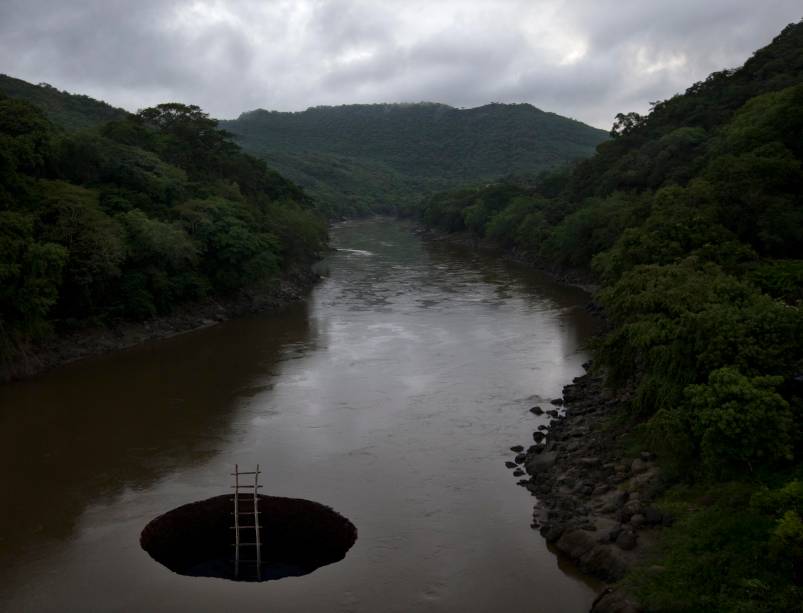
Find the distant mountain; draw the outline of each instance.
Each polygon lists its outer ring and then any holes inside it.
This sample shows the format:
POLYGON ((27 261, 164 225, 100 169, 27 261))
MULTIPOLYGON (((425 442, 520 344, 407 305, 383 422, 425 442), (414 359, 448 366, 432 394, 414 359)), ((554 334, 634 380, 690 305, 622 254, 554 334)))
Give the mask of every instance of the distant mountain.
POLYGON ((593 154, 597 145, 609 138, 607 133, 574 120, 540 110, 528 104, 492 104, 470 109, 460 109, 437 103, 385 104, 314 107, 302 112, 250 111, 233 120, 220 122, 221 127, 234 134, 244 149, 264 159, 279 171, 303 187, 331 214, 358 214, 372 211, 391 210, 418 202, 426 193, 467 184, 493 180, 512 174, 533 174, 593 154))
MULTIPOLYGON (((609 138, 608 133, 574 120, 540 110, 528 104, 492 104, 465 110, 437 103, 383 104, 316 107, 293 113, 258 110, 243 113, 238 119, 219 121, 220 127, 234 134, 243 149, 265 160, 267 164, 299 185, 315 199, 317 208, 330 217, 359 215, 374 212, 387 212, 418 205, 425 195, 466 185, 493 181, 509 175, 533 176, 547 169, 593 155, 597 145, 609 138)), ((36 85, 5 75, 0 75, 0 93, 27 101, 42 109, 52 122, 70 131, 92 128, 129 116, 129 112, 90 97, 61 91, 45 83, 36 85)))
POLYGON ((42 109, 51 121, 69 130, 73 130, 96 127, 109 121, 120 119, 128 115, 126 111, 85 95, 77 95, 62 91, 46 83, 36 85, 0 73, 0 91, 9 97, 23 99, 42 109))

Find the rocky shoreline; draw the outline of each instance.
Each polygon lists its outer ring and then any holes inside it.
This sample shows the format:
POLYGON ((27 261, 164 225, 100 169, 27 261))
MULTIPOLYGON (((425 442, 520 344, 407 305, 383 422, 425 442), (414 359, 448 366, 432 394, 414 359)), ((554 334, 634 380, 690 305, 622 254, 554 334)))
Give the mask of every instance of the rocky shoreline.
MULTIPOLYGON (((534 444, 511 446, 514 457, 504 463, 536 499, 531 527, 539 532, 555 551, 573 562, 581 572, 608 584, 593 603, 591 613, 638 613, 641 609, 636 599, 617 584, 632 567, 644 560, 656 546, 663 526, 671 525, 673 519, 650 504, 662 490, 661 472, 651 451, 643 450, 634 458, 624 458, 617 439, 628 433, 611 423, 624 401, 605 389, 602 378, 591 373, 587 362, 586 373, 564 387, 562 397, 554 399, 548 407, 533 407, 529 410, 542 421, 532 435, 534 444)), ((598 289, 594 279, 585 271, 547 267, 517 252, 501 250, 498 246, 465 233, 448 234, 419 225, 415 231, 425 239, 501 254, 504 258, 534 267, 557 281, 593 293, 598 289)), ((604 313, 593 300, 586 308, 604 320, 604 313)))
POLYGON ((225 298, 208 298, 201 301, 180 306, 173 313, 141 322, 120 321, 108 324, 84 327, 61 334, 44 342, 18 348, 17 354, 6 363, 0 363, 0 382, 6 382, 30 377, 61 365, 88 357, 101 355, 132 347, 147 341, 164 338, 204 328, 245 314, 275 310, 306 297, 309 291, 321 277, 310 268, 289 271, 271 288, 250 288, 225 298))
MULTIPOLYGON (((559 552, 574 562, 582 572, 609 583, 616 583, 637 563, 642 562, 656 544, 662 527, 671 524, 672 518, 650 504, 661 490, 661 474, 653 454, 646 449, 633 458, 623 459, 616 440, 625 434, 620 427, 614 429, 611 422, 623 402, 605 389, 601 378, 588 372, 565 387, 562 398, 553 400, 550 407, 534 407, 529 411, 550 421, 539 425, 533 436, 534 444, 525 449, 520 444, 511 448, 516 454, 512 462, 505 462, 521 478, 518 482, 536 497, 532 526, 559 552)), ((591 610, 595 613, 634 613, 640 610, 638 603, 621 589, 608 587, 600 595, 591 610)))

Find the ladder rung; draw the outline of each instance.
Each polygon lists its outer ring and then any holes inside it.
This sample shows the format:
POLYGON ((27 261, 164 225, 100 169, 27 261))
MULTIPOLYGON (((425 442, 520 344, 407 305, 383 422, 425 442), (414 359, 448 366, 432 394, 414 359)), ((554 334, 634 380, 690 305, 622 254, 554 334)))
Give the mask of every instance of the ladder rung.
POLYGON ((249 471, 251 472, 246 472, 230 473, 231 476, 246 475, 255 475, 262 474, 261 471, 249 471))
POLYGON ((253 484, 251 485, 233 485, 229 487, 234 488, 255 488, 253 487, 262 488, 263 486, 264 485, 260 485, 254 486, 253 484))
MULTIPOLYGON (((239 546, 260 546, 263 544, 261 543, 239 543, 239 546)), ((234 543, 230 546, 232 546, 236 547, 237 545, 238 544, 234 543)))
POLYGON ((247 526, 234 526, 229 528, 232 529, 238 529, 236 528, 243 529, 253 529, 259 527, 254 525, 249 525, 247 526))
MULTIPOLYGON (((241 511, 236 514, 240 515, 248 515, 261 514, 261 512, 259 511, 244 511, 246 512, 241 511)), ((232 512, 231 514, 234 515, 235 513, 232 512)))

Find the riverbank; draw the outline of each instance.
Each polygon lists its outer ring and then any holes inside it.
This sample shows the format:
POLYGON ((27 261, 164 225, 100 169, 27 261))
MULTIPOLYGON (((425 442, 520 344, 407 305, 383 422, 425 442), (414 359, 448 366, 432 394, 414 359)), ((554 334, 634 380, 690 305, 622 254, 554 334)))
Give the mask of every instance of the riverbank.
POLYGON ((141 530, 157 516, 185 504, 220 494, 234 465, 269 467, 265 493, 317 500, 347 516, 363 537, 341 562, 301 578, 277 580, 260 592, 262 608, 310 613, 327 613, 339 607, 366 613, 393 606, 402 611, 513 611, 527 602, 548 613, 588 612, 598 589, 561 564, 529 524, 533 501, 500 464, 510 444, 527 434, 535 364, 551 378, 551 395, 582 371, 583 345, 594 329, 581 291, 564 288, 521 266, 502 266, 496 258, 422 244, 407 225, 377 219, 334 226, 326 276, 303 302, 266 316, 244 317, 194 333, 70 365, 0 389, 5 420, 0 445, 10 455, 3 478, 27 509, 22 514, 13 503, 2 516, 17 527, 1 546, 0 610, 86 609, 86 585, 93 584, 92 604, 100 609, 161 610, 166 602, 192 603, 199 612, 251 607, 253 593, 223 580, 181 577, 151 559, 137 545, 141 530), (45 489, 37 475, 54 476, 45 489), (108 551, 120 552, 111 566, 108 551))
POLYGON ((179 306, 170 314, 139 322, 122 321, 93 325, 88 325, 55 335, 42 342, 20 347, 14 356, 4 363, 0 363, 0 383, 31 377, 61 365, 85 358, 102 355, 132 347, 148 341, 162 339, 215 325, 226 320, 252 313, 276 310, 306 297, 309 291, 321 277, 312 268, 288 271, 271 287, 254 287, 242 290, 231 296, 220 298, 209 297, 204 300, 179 306))
MULTIPOLYGON (((534 506, 532 527, 538 530, 555 552, 568 558, 585 574, 609 584, 616 584, 635 566, 642 563, 656 547, 662 526, 671 525, 672 519, 650 504, 663 489, 661 474, 652 452, 643 449, 631 458, 622 452, 622 440, 629 434, 618 420, 623 400, 604 388, 603 379, 588 371, 563 388, 563 395, 547 407, 532 407, 532 414, 550 417, 548 425, 541 424, 533 434, 534 444, 526 448, 520 445, 511 448, 515 455, 507 464, 521 479, 517 482, 538 499, 534 506)), ((599 288, 588 271, 546 267, 519 254, 466 233, 448 234, 420 226, 416 232, 426 239, 499 254, 506 259, 533 267, 561 283, 578 287, 592 294, 599 288)), ((609 585, 602 591, 592 607, 592 613, 634 613, 640 610, 638 602, 621 588, 609 585)), ((592 300, 586 308, 601 318, 605 315, 592 300)))
MULTIPOLYGON (((671 524, 673 519, 651 504, 663 488, 661 472, 650 450, 642 450, 630 458, 622 453, 622 440, 628 434, 617 420, 622 400, 605 389, 601 378, 588 372, 564 388, 562 398, 554 399, 549 407, 532 407, 531 413, 550 417, 549 424, 540 426, 532 435, 535 443, 526 450, 520 449, 512 463, 519 476, 528 475, 517 482, 536 497, 532 525, 556 551, 570 559, 582 572, 608 583, 619 582, 631 568, 640 563, 654 550, 663 527, 671 524)), ((606 588, 591 610, 597 613, 633 613, 640 610, 635 600, 618 589, 606 588)))

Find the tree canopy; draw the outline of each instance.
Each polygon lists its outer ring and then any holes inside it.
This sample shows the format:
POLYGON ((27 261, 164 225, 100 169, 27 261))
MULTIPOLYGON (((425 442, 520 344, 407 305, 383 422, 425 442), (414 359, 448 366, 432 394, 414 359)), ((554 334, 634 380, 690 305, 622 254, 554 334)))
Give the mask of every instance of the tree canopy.
POLYGON ((85 321, 137 320, 171 312, 177 305, 212 295, 225 295, 257 284, 269 284, 290 268, 308 266, 327 241, 325 222, 313 209, 303 191, 270 169, 263 162, 243 153, 224 131, 198 107, 172 103, 142 110, 135 115, 120 115, 93 128, 67 131, 49 121, 43 112, 30 103, 0 95, 0 358, 9 359, 18 346, 85 321))

